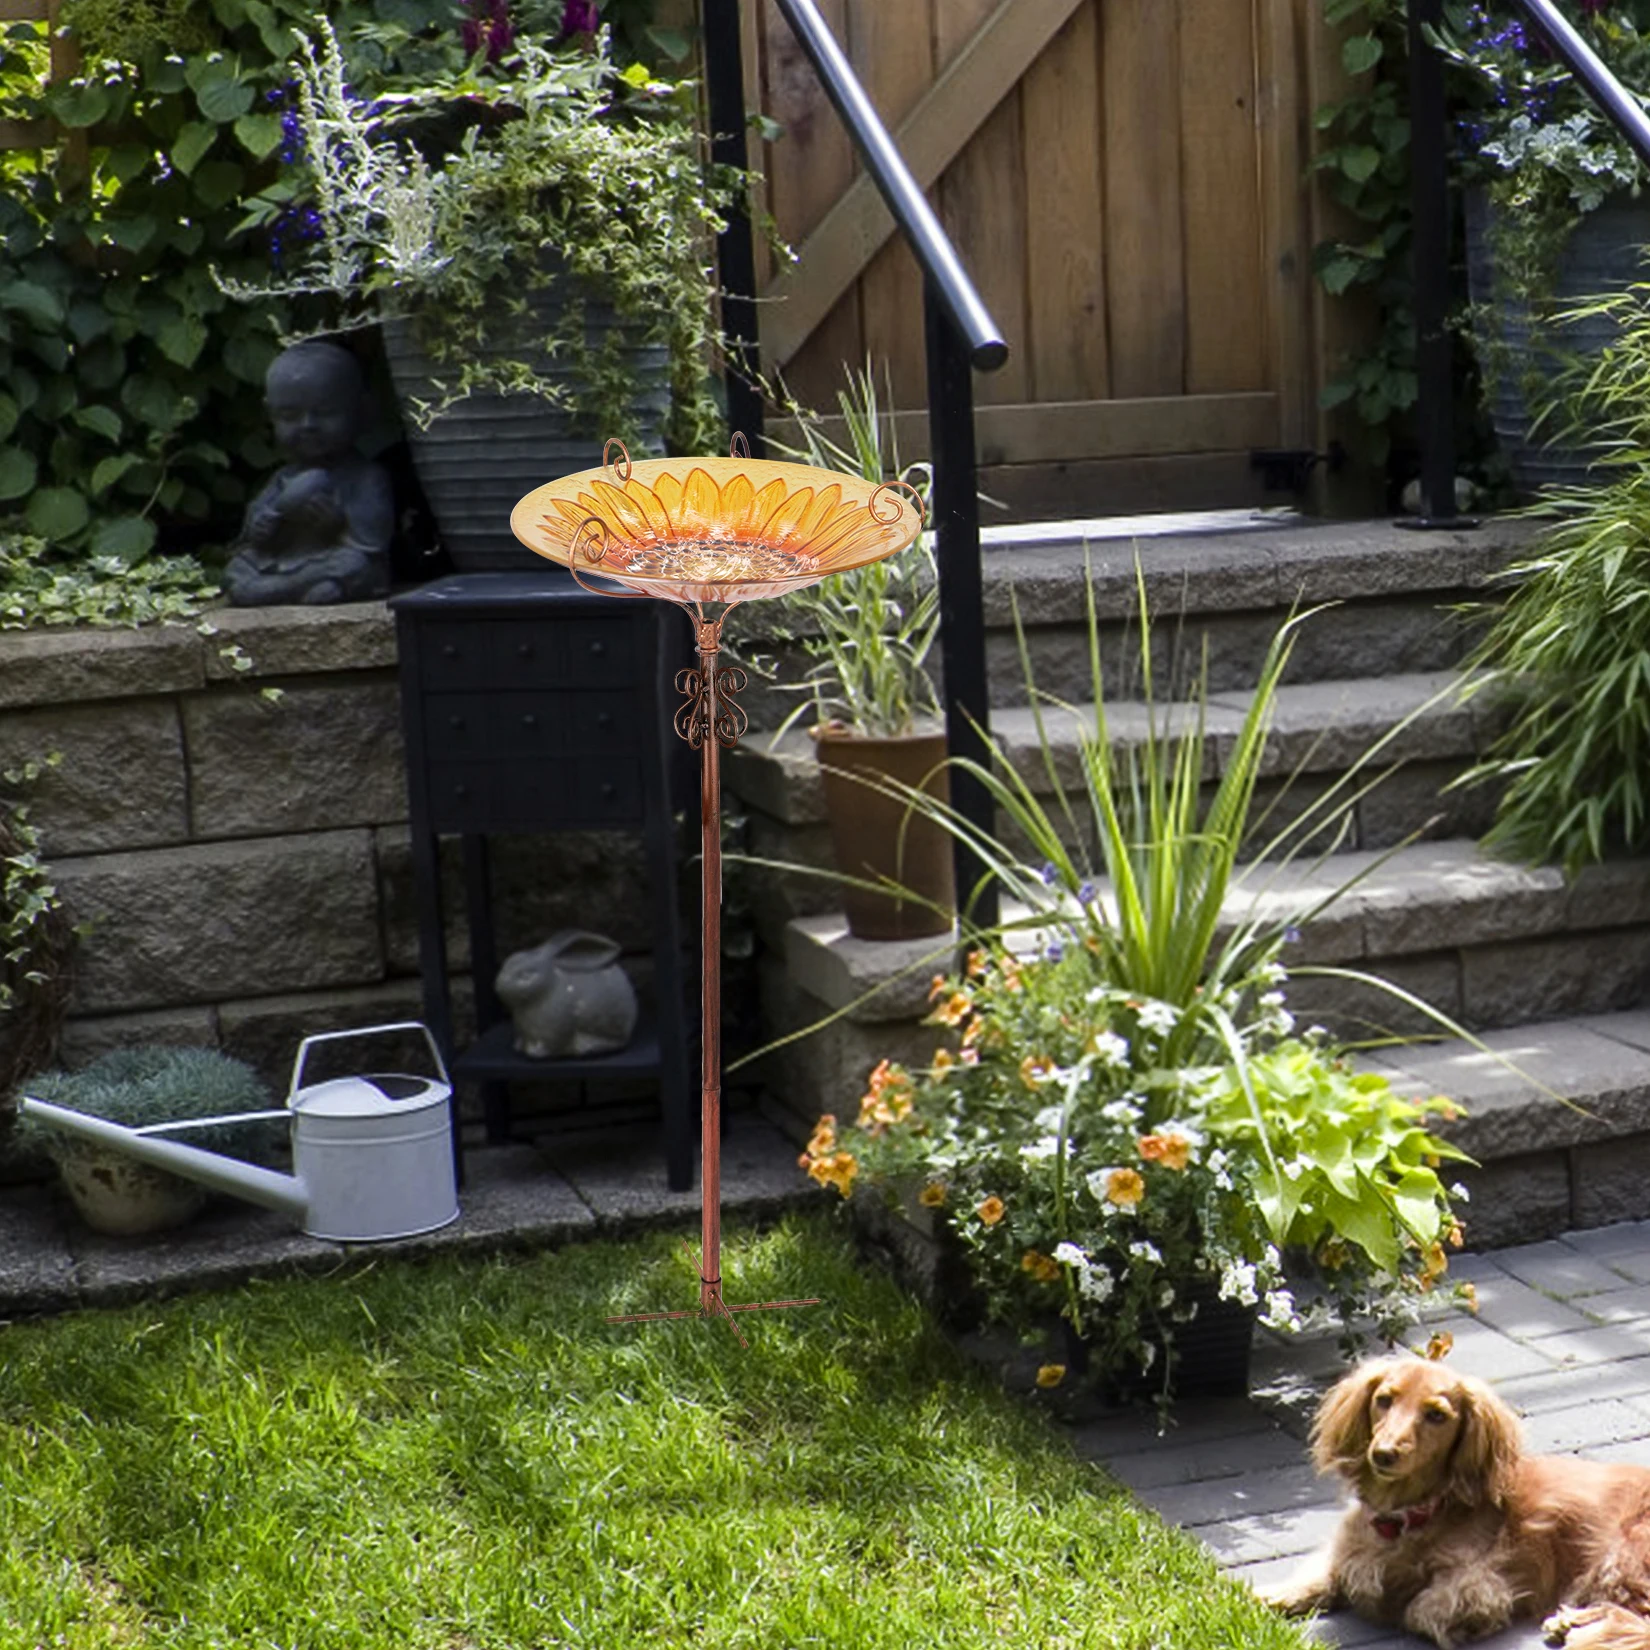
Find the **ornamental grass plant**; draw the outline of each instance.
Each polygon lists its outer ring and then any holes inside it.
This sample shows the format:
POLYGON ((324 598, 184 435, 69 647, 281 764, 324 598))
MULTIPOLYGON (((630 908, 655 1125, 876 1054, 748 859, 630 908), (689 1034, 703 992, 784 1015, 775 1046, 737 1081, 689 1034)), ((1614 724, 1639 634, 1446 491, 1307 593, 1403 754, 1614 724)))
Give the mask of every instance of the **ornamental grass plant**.
POLYGON ((571 1245, 550 1254, 359 1263, 323 1278, 268 1281, 221 1293, 0 1328, 0 1644, 70 1650, 543 1650, 775 1650, 827 1645, 862 1650, 1063 1650, 1106 1645, 1201 1650, 1304 1650, 1305 1635, 1220 1574, 1210 1553, 1151 1514, 962 1356, 890 1279, 865 1270, 823 1217, 793 1215, 730 1246, 729 1294, 748 1299, 823 1295, 824 1307, 752 1315, 745 1352, 723 1321, 609 1325, 604 1316, 653 1305, 662 1273, 696 1288, 674 1232, 571 1245))
MULTIPOLYGON (((856 1180, 939 1211, 960 1243, 991 1318, 1035 1339, 1058 1317, 1091 1344, 1090 1370, 1102 1384, 1152 1376, 1163 1404, 1173 1395, 1176 1327, 1188 1321, 1200 1277, 1284 1330, 1337 1319, 1351 1341, 1367 1326, 1390 1340, 1434 1294, 1463 1231, 1441 1169, 1464 1156, 1431 1131, 1430 1116, 1454 1108, 1399 1096, 1380 1076, 1359 1073, 1319 1028, 1298 1035, 1286 1005, 1285 945, 1335 894, 1295 908, 1266 891, 1319 832, 1336 841, 1394 728, 1321 797, 1272 834, 1254 805, 1273 705, 1303 613, 1276 633, 1242 726, 1222 754, 1213 796, 1202 785, 1211 765, 1202 683, 1190 705, 1160 707, 1152 697, 1151 625, 1142 576, 1138 582, 1146 729, 1136 743, 1114 741, 1107 721, 1092 583, 1088 589, 1093 718, 1038 693, 1020 640, 1051 801, 1045 801, 996 744, 990 767, 953 759, 987 786, 1004 829, 986 832, 926 793, 899 788, 912 806, 968 842, 1018 913, 988 931, 963 929, 967 965, 934 978, 929 1021, 951 1033, 923 1069, 882 1062, 850 1127, 824 1116, 801 1160, 811 1176, 849 1196, 856 1180), (1080 783, 1064 784, 1042 705, 1056 705, 1075 733, 1080 783), (1244 917, 1232 916, 1248 889, 1257 893, 1244 917), (1239 854, 1262 850, 1240 880, 1239 854)), ((1460 1036, 1460 1028, 1397 988, 1356 971, 1321 968, 1390 991, 1460 1036)))

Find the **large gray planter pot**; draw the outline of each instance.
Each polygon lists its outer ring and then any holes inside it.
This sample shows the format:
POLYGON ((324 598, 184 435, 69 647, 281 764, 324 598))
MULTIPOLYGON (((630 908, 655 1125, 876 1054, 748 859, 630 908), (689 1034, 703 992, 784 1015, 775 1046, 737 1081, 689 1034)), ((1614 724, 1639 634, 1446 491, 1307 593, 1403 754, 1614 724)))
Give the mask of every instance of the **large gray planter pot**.
MULTIPOLYGON (((459 571, 530 570, 547 564, 513 537, 509 516, 521 496, 547 481, 601 464, 604 441, 615 432, 590 428, 536 394, 483 392, 468 396, 421 429, 410 411, 414 403, 438 404, 442 393, 435 384, 453 373, 438 366, 419 343, 413 322, 393 316, 382 323, 387 364, 398 396, 412 459, 446 549, 459 571)), ((525 310, 508 324, 490 324, 487 345, 474 350, 475 359, 516 359, 530 362, 541 379, 571 385, 575 368, 550 356, 544 345, 567 300, 562 282, 523 292, 525 310)), ((633 457, 663 454, 662 432, 670 406, 669 351, 663 344, 622 343, 638 393, 632 410, 643 435, 633 457)), ((585 331, 591 352, 601 352, 614 332, 639 334, 636 323, 622 321, 609 306, 593 301, 586 304, 585 331)))
MULTIPOLYGON (((1564 324, 1531 314, 1531 306, 1498 290, 1494 241, 1495 210, 1483 188, 1469 191, 1465 203, 1465 236, 1469 297, 1489 319, 1486 358, 1481 361, 1492 424, 1519 491, 1530 496, 1546 485, 1585 484, 1590 466, 1600 455, 1597 449, 1552 444, 1548 426, 1531 433, 1539 408, 1539 389, 1578 357, 1594 356, 1616 336, 1616 326, 1602 317, 1564 324)), ((1645 250, 1650 244, 1650 201, 1621 193, 1581 219, 1559 256, 1550 307, 1560 312, 1587 298, 1620 291, 1646 278, 1645 250)))

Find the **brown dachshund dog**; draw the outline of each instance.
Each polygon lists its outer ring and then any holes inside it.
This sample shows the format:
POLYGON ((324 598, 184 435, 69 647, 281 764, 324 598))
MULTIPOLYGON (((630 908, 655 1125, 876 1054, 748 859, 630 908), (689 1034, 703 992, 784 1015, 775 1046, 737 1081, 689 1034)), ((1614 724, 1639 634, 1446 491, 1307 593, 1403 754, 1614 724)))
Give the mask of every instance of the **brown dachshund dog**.
POLYGON ((1343 1378, 1322 1400, 1311 1437, 1314 1465, 1347 1481, 1356 1497, 1327 1547, 1290 1581, 1260 1590, 1263 1600, 1292 1615, 1346 1606, 1370 1620, 1407 1629, 1448 1648, 1488 1635, 1519 1619, 1542 1617, 1549 1642, 1574 1650, 1650 1650, 1650 1469, 1522 1453, 1518 1416, 1484 1383, 1417 1356, 1367 1362, 1343 1378))

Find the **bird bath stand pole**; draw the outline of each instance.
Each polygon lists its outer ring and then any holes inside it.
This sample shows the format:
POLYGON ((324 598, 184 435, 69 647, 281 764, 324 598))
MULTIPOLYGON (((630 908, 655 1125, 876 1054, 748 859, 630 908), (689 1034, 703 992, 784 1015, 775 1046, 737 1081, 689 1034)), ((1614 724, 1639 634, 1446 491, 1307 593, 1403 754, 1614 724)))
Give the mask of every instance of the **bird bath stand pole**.
POLYGON ((817 1298, 729 1304, 723 1299, 720 1262, 721 884, 720 748, 734 746, 748 722, 734 696, 747 685, 742 669, 719 664, 723 620, 740 601, 806 587, 836 572, 870 564, 908 546, 922 529, 923 507, 900 499, 904 482, 872 484, 807 466, 750 460, 744 438, 735 435, 730 459, 650 460, 634 466, 620 442, 608 442, 602 467, 537 489, 517 503, 511 528, 528 547, 566 566, 580 586, 602 596, 671 600, 686 612, 693 626, 698 666, 678 673, 675 686, 685 695, 673 725, 701 757, 702 917, 701 1017, 702 1248, 693 1262, 701 1284, 698 1309, 617 1315, 609 1323, 723 1316, 745 1347, 734 1313, 823 1303, 817 1298), (620 590, 586 583, 580 571, 611 580, 620 590))

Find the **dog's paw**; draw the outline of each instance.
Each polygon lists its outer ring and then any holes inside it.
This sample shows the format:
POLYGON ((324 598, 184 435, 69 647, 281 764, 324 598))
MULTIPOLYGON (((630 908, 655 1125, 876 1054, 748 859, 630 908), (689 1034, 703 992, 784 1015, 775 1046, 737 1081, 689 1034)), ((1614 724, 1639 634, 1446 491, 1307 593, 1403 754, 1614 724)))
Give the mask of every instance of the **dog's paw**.
POLYGON ((1330 1608, 1333 1600, 1332 1592, 1320 1578, 1296 1578, 1277 1583, 1256 1585, 1253 1590, 1262 1603, 1279 1613, 1291 1616, 1302 1616, 1330 1608))
POLYGON ((1589 1606, 1565 1606, 1547 1617, 1542 1624, 1543 1638, 1548 1645, 1563 1646, 1565 1650, 1609 1650, 1610 1646, 1650 1643, 1650 1623, 1617 1605, 1606 1604, 1589 1606))

